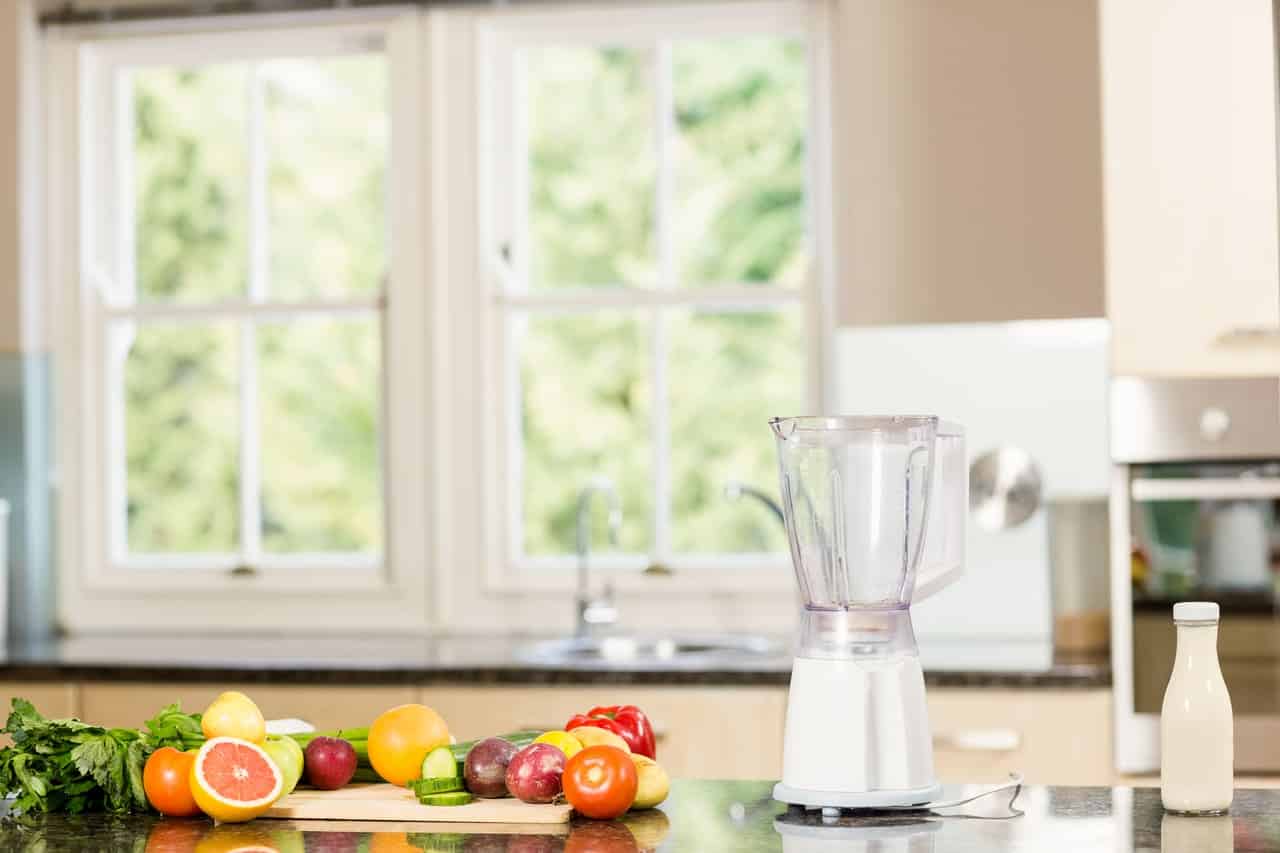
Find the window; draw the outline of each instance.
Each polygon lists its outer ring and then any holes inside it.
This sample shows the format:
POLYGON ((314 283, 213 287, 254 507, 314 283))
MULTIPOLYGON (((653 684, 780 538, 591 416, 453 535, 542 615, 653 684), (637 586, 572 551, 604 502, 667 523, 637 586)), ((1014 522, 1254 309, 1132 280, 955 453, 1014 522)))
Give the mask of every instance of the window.
MULTIPOLYGON (((804 4, 730 4, 654 13, 535 13, 492 24, 481 64, 489 70, 487 227, 482 248, 495 297, 495 340, 503 386, 503 463, 497 472, 504 489, 505 557, 519 571, 572 565, 580 495, 591 485, 616 490, 623 511, 618 547, 598 561, 617 567, 778 565, 787 545, 780 518, 750 491, 776 497, 776 464, 767 418, 781 413, 808 410, 816 400, 818 262, 811 191, 813 59, 804 4)), ((607 542, 606 513, 596 510, 591 534, 597 550, 607 542)))
MULTIPOLYGON (((55 289, 58 405, 59 615, 66 628, 381 629, 523 625, 531 587, 558 598, 570 580, 579 493, 607 479, 623 504, 620 542, 601 562, 635 570, 662 563, 713 586, 717 569, 784 564, 784 532, 764 502, 729 496, 736 484, 774 494, 776 477, 766 417, 817 405, 824 340, 820 238, 821 54, 816 3, 789 0, 692 6, 386 9, 238 18, 223 32, 212 23, 84 28, 48 34, 48 216, 51 228, 46 272, 55 289)), ((603 513, 596 508, 592 541, 603 547, 603 513)))
MULTIPOLYGON (((425 618, 421 521, 392 530, 391 496, 400 498, 399 517, 426 512, 425 499, 409 480, 390 481, 386 459, 420 456, 422 394, 407 377, 421 372, 422 287, 411 265, 393 251, 392 233, 408 223, 387 191, 397 177, 412 179, 415 166, 393 108, 417 82, 397 82, 396 68, 413 55, 394 23, 290 29, 272 33, 227 33, 108 39, 65 50, 56 73, 79 71, 79 206, 85 259, 73 292, 68 383, 82 404, 79 439, 64 469, 64 499, 85 522, 69 542, 83 573, 70 595, 71 621, 94 625, 96 616, 77 603, 111 592, 132 603, 159 596, 182 602, 211 594, 230 612, 249 603, 261 614, 268 592, 334 600, 336 590, 386 605, 376 624, 421 624, 425 618), (400 372, 385 355, 393 351, 410 360, 400 372), (408 589, 422 600, 402 601, 408 589)), ((261 627, 274 629, 292 617, 282 613, 261 627)))
POLYGON ((108 351, 105 394, 109 412, 112 553, 120 565, 221 565, 251 572, 272 561, 282 565, 328 562, 373 565, 380 560, 383 523, 380 450, 381 302, 386 269, 387 66, 380 52, 348 55, 124 69, 118 79, 126 146, 119 154, 121 170, 118 228, 123 251, 118 276, 109 280, 103 322, 108 351))

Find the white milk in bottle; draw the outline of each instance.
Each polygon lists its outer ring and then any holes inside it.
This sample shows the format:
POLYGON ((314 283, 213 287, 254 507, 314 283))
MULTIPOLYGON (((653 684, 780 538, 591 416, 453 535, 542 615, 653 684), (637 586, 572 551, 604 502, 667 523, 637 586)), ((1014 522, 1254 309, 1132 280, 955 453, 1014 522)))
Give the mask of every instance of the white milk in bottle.
POLYGON ((1173 614, 1177 635, 1176 658, 1164 698, 1161 715, 1161 791, 1164 808, 1170 811, 1191 814, 1219 814, 1229 809, 1233 795, 1233 714, 1229 695, 1220 669, 1217 652, 1219 608, 1215 602, 1183 602, 1174 605, 1173 614))

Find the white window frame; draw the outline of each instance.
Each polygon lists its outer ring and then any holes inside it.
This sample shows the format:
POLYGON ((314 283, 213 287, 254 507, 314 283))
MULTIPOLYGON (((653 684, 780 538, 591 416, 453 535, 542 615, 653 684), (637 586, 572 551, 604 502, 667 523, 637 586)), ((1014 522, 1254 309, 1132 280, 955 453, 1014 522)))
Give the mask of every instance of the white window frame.
MULTIPOLYGON (((810 49, 809 176, 812 258, 805 310, 810 346, 810 399, 824 411, 833 401, 834 272, 830 205, 830 0, 730 0, 724 3, 590 7, 393 7, 58 28, 43 33, 46 167, 43 221, 48 322, 55 360, 57 619, 66 630, 409 631, 565 630, 571 623, 573 571, 519 572, 506 560, 509 525, 499 512, 503 501, 500 336, 503 331, 491 287, 494 270, 486 253, 483 146, 489 144, 479 106, 484 83, 483 46, 493 28, 536 24, 546 30, 597 24, 603 12, 616 33, 661 21, 683 33, 721 35, 731 27, 780 20, 803 21, 810 49), (384 331, 385 415, 386 562, 368 585, 324 581, 311 573, 263 571, 250 578, 232 578, 220 569, 170 576, 161 587, 154 572, 112 578, 106 566, 104 458, 96 443, 106 431, 93 377, 100 368, 85 345, 84 327, 102 307, 90 285, 93 266, 85 244, 93 226, 82 181, 92 169, 93 139, 84 136, 91 107, 80 98, 80 79, 94 71, 94 51, 120 44, 187 38, 279 47, 312 31, 345 29, 381 32, 393 64, 391 106, 390 284, 384 331)), ((789 623, 793 615, 792 572, 711 566, 660 578, 633 571, 614 576, 626 623, 738 628, 789 623)))
MULTIPOLYGON (((48 154, 46 240, 56 354, 58 450, 58 620, 66 629, 310 629, 337 624, 353 630, 422 630, 430 624, 428 585, 433 523, 427 479, 433 435, 428 403, 432 386, 423 376, 430 355, 422 329, 431 327, 434 309, 420 233, 424 210, 419 197, 427 164, 422 153, 421 15, 394 8, 347 13, 213 18, 194 26, 120 25, 56 30, 45 38, 46 130, 48 154), (151 314, 188 322, 226 313, 256 318, 314 312, 276 303, 128 308, 111 305, 103 287, 131 263, 131 246, 110 223, 131 213, 111 209, 111 203, 132 194, 109 191, 125 184, 113 153, 127 138, 119 102, 102 95, 122 67, 334 54, 372 43, 382 46, 390 67, 390 150, 388 168, 389 273, 386 292, 381 297, 328 304, 316 316, 377 312, 382 330, 382 435, 383 479, 385 533, 382 559, 326 554, 304 558, 261 556, 249 577, 229 571, 241 559, 122 555, 123 533, 108 513, 122 495, 123 479, 112 453, 121 453, 121 412, 108 410, 103 336, 111 317, 151 314)), ((252 500, 241 509, 252 520, 252 500)))
MULTIPOLYGON (((814 410, 821 410, 827 398, 832 327, 829 174, 829 60, 827 4, 821 0, 749 0, 742 2, 549 10, 524 9, 487 17, 477 28, 476 79, 482 110, 478 118, 478 218, 475 262, 483 298, 479 301, 485 345, 477 355, 483 367, 482 386, 495 392, 485 424, 484 482, 487 486, 483 558, 485 596, 508 596, 569 590, 577 580, 574 558, 520 557, 521 491, 518 370, 506 328, 509 307, 515 306, 553 313, 613 305, 633 311, 683 305, 734 310, 794 304, 803 310, 807 347, 806 399, 814 410), (809 75, 806 184, 810 269, 805 286, 788 294, 779 288, 742 285, 715 288, 640 292, 632 289, 509 293, 502 279, 510 273, 495 255, 497 217, 491 153, 502 135, 494 111, 492 76, 502 70, 513 49, 546 44, 644 45, 688 38, 712 38, 793 34, 806 44, 809 75)), ((660 522, 656 523, 653 559, 676 573, 658 580, 638 571, 650 565, 647 556, 596 554, 591 564, 610 571, 612 582, 623 593, 671 595, 675 591, 737 591, 774 593, 792 587, 788 555, 673 555, 660 522)), ((669 497, 664 447, 657 446, 655 510, 669 497)), ((650 433, 660 442, 665 433, 665 403, 656 406, 650 433)), ((660 121, 670 124, 670 91, 659 92, 655 105, 660 121)), ((660 365, 666 349, 660 333, 651 337, 652 356, 660 365)), ((663 367, 658 366, 655 397, 661 398, 663 367)), ((659 177, 658 206, 670 192, 659 177)), ((657 157, 668 156, 659 133, 657 157)), ((670 235, 659 234, 658 244, 670 243, 670 235)), ((657 221, 670 225, 670 217, 660 213, 657 221)), ((513 257, 518 264, 522 251, 517 245, 513 257)))

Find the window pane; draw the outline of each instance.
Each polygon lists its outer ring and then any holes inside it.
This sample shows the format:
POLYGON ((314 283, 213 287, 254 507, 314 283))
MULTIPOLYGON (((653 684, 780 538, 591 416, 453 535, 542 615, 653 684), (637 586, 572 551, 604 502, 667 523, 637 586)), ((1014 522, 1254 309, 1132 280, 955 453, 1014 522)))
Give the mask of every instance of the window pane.
MULTIPOLYGON (((596 477, 606 477, 616 486, 622 506, 621 550, 644 553, 650 542, 652 503, 650 422, 651 392, 647 329, 632 317, 617 313, 552 317, 536 316, 515 322, 522 380, 524 551, 530 555, 566 554, 575 552, 576 506, 579 493, 596 477), (528 324, 523 334, 518 331, 523 322, 528 324)), ((594 511, 593 550, 602 550, 606 542, 605 510, 594 511)))
MULTIPOLYGON (((228 323, 213 327, 139 326, 124 366, 127 516, 128 547, 131 552, 230 552, 238 548, 238 356, 236 330, 228 323)), ((129 334, 127 325, 115 327, 115 334, 129 334)))
POLYGON ((247 218, 246 193, 248 180, 246 122, 248 65, 228 64, 195 69, 163 68, 132 71, 135 209, 136 272, 139 301, 171 301, 188 302, 244 296, 247 278, 247 218))
POLYGON ((386 59, 380 53, 320 59, 275 60, 259 66, 265 88, 267 137, 270 274, 267 288, 272 298, 285 300, 373 293, 380 288, 387 268, 385 182, 388 145, 388 83, 386 59))
POLYGON ((745 494, 734 499, 725 488, 737 482, 778 500, 777 467, 768 418, 802 410, 805 395, 805 347, 799 309, 785 311, 723 314, 678 312, 668 314, 673 494, 672 518, 674 550, 686 553, 778 552, 787 548, 783 526, 764 504, 745 494))
POLYGON ((654 277, 654 185, 653 100, 647 53, 628 49, 592 47, 557 47, 527 52, 527 69, 530 160, 530 279, 534 288, 617 284, 650 285, 654 277))
POLYGON ((283 325, 261 326, 258 331, 261 446, 263 544, 268 552, 380 551, 383 537, 382 486, 379 438, 380 410, 380 354, 378 322, 372 317, 340 320, 311 319, 283 325))
POLYGON ((678 43, 673 49, 673 81, 678 137, 675 144, 677 158, 675 233, 681 283, 691 286, 759 281, 799 288, 808 272, 805 239, 805 150, 807 89, 805 49, 799 41, 765 37, 678 43))

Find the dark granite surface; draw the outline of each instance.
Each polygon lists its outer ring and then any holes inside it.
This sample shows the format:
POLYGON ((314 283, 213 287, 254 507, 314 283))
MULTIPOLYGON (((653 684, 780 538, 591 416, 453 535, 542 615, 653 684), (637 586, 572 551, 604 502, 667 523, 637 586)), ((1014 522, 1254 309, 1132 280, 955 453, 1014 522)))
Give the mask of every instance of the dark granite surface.
MULTIPOLYGON (((792 662, 784 638, 774 638, 775 654, 733 659, 693 658, 669 661, 607 661, 549 662, 530 659, 529 651, 542 637, 510 635, 409 637, 401 636, 255 636, 82 635, 9 647, 0 659, 0 680, 176 681, 258 683, 420 684, 443 683, 498 684, 595 683, 725 685, 787 685, 792 662)), ((1107 657, 1057 658, 1044 643, 946 641, 933 643, 921 640, 921 653, 929 686, 1096 687, 1110 686, 1110 669, 1107 657)))
POLYGON ((8 819, 0 824, 0 849, 11 851, 119 851, 165 853, 241 850, 262 853, 426 851, 790 851, 847 851, 867 853, 1048 853, 1055 851, 1187 851, 1214 853, 1280 850, 1280 790, 1238 790, 1230 816, 1211 818, 1178 817, 1162 813, 1158 789, 1041 787, 1027 786, 1010 802, 1008 793, 948 812, 845 817, 828 823, 811 813, 792 813, 770 799, 771 782, 680 781, 661 809, 630 815, 622 822, 576 821, 569 826, 547 827, 472 825, 256 821, 249 824, 213 826, 209 821, 97 816, 8 819))
POLYGON ((1159 613, 1171 618, 1172 605, 1180 601, 1211 601, 1219 603, 1222 615, 1273 616, 1280 612, 1280 601, 1274 588, 1262 588, 1250 590, 1237 590, 1197 587, 1170 594, 1160 594, 1136 589, 1133 594, 1132 604, 1134 611, 1159 613))

